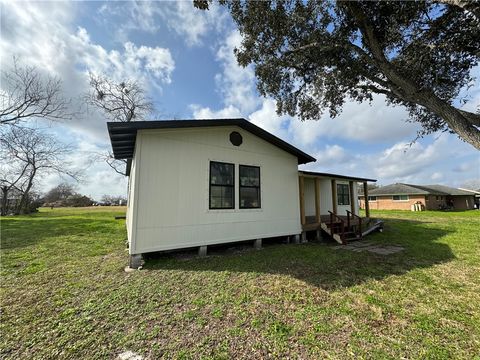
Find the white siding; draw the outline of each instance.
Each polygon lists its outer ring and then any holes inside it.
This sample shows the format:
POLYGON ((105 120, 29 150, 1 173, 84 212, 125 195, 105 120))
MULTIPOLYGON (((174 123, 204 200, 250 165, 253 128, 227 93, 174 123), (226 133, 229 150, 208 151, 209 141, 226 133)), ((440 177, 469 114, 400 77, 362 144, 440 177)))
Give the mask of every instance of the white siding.
POLYGON ((137 169, 135 157, 132 161, 131 167, 128 184, 128 197, 126 218, 127 234, 130 250, 132 247, 132 240, 134 236, 134 218, 135 218, 134 214, 136 211, 136 204, 137 204, 135 195, 137 174, 136 175, 137 169))
POLYGON ((333 211, 332 198, 331 183, 331 179, 320 179, 320 209, 321 215, 328 215, 328 211, 333 211))
POLYGON ((304 179, 304 188, 305 210, 305 215, 308 216, 315 216, 315 187, 314 178, 310 178, 306 177, 304 179))
MULTIPOLYGON (((328 211, 333 211, 331 178, 320 178, 320 211, 321 215, 328 215, 328 211)), ((305 203, 305 210, 306 216, 315 216, 315 204, 314 181, 314 177, 305 177, 304 181, 305 203)), ((340 215, 346 215, 346 210, 351 211, 351 205, 337 205, 337 213, 340 215)), ((358 214, 358 207, 356 182, 354 182, 354 198, 355 214, 358 214)), ((341 180, 337 179, 336 184, 345 184, 349 185, 349 180, 341 180)))
POLYGON ((277 236, 297 234, 301 232, 299 210, 297 158, 248 132, 236 127, 217 127, 213 128, 149 130, 139 131, 137 135, 136 146, 135 178, 131 179, 135 192, 129 208, 136 212, 130 225, 129 238, 134 239, 130 250, 131 254, 155 251, 277 236), (209 161, 219 161, 235 163, 235 210, 209 210, 209 161), (238 164, 261 166, 261 209, 238 209, 238 164), (243 144, 237 148, 229 142, 230 131, 239 131, 243 137, 243 144))

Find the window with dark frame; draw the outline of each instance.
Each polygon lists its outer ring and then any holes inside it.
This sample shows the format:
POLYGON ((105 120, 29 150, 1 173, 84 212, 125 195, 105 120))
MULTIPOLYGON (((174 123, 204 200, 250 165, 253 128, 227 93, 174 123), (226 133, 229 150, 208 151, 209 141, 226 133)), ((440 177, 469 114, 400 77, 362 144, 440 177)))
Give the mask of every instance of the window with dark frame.
POLYGON ((407 201, 409 200, 409 196, 407 195, 393 195, 392 198, 393 201, 407 201))
POLYGON ((234 199, 235 195, 234 186, 235 182, 234 169, 234 164, 228 163, 210 161, 209 188, 209 209, 235 209, 235 203, 234 199))
POLYGON ((239 165, 239 205, 240 209, 250 209, 261 208, 260 176, 260 168, 255 166, 239 165))
POLYGON ((377 196, 368 196, 368 201, 377 201, 377 196))
POLYGON ((337 184, 337 201, 338 205, 350 205, 349 185, 345 184, 337 184))

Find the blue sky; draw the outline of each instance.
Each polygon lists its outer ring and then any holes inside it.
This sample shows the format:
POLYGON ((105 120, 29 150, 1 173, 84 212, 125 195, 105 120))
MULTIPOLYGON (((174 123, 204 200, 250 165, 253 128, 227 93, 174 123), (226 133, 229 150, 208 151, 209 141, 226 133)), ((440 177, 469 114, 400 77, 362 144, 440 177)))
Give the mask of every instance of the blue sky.
MULTIPOLYGON (((377 178, 379 183, 405 182, 423 184, 439 183, 458 187, 468 181, 480 181, 480 160, 478 151, 451 134, 435 134, 408 146, 418 130, 417 125, 404 122, 408 114, 400 107, 388 107, 381 96, 376 97, 371 105, 346 102, 342 115, 332 120, 326 115, 316 121, 305 122, 286 116, 277 116, 273 99, 260 97, 256 91, 253 67, 242 68, 237 65, 232 50, 240 44, 241 38, 229 16, 223 9, 215 7, 206 12, 194 9, 191 2, 4 2, 1 6, 1 24, 0 57, 2 69, 7 69, 14 55, 49 74, 61 77, 66 95, 73 99, 72 106, 80 106, 79 97, 88 90, 87 72, 93 72, 106 75, 117 80, 133 77, 143 84, 156 105, 156 119, 170 119, 243 117, 316 157, 318 161, 305 167, 311 170, 377 178)), ((98 199, 104 194, 126 194, 126 179, 113 173, 104 163, 90 161, 94 154, 104 151, 109 145, 105 122, 101 115, 90 108, 88 112, 69 122, 43 125, 77 148, 69 160, 76 167, 85 169, 85 179, 78 187, 79 191, 98 199)), ((480 88, 478 80, 470 93, 471 100, 465 107, 473 111, 480 105, 480 88)), ((36 187, 40 190, 47 190, 63 180, 57 176, 52 174, 42 179, 36 187)), ((477 67, 474 75, 480 74, 477 67)))

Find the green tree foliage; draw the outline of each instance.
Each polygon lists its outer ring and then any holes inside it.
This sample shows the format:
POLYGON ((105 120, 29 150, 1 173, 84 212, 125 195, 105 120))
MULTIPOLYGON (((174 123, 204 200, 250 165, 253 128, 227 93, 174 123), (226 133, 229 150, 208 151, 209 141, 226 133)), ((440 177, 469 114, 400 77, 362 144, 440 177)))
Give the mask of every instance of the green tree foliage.
POLYGON ((61 183, 47 192, 42 199, 44 206, 51 207, 82 207, 89 206, 93 205, 94 201, 89 197, 78 193, 73 185, 66 183, 61 183))
MULTIPOLYGON (((460 108, 467 99, 459 99, 460 91, 473 84, 470 71, 479 62, 480 36, 480 3, 451 0, 421 2, 401 1, 351 1, 335 2, 326 0, 306 1, 282 1, 219 1, 229 10, 243 37, 241 47, 235 51, 238 61, 243 67, 254 63, 259 92, 276 100, 278 112, 298 116, 302 119, 318 119, 326 109, 332 117, 338 116, 347 97, 360 102, 372 100, 373 93, 385 95, 389 104, 406 106, 411 120, 422 124, 421 136, 437 131, 450 131, 480 150, 480 114, 465 111, 460 108)), ((194 1, 195 7, 208 10, 208 1, 194 1)))

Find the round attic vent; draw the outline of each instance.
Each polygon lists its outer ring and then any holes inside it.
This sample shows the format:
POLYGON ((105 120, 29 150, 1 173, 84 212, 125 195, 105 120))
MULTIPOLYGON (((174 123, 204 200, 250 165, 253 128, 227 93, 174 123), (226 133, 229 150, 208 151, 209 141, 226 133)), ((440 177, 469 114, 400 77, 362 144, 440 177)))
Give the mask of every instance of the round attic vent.
POLYGON ((230 142, 235 146, 239 146, 242 144, 243 140, 241 134, 235 131, 230 133, 230 142))

